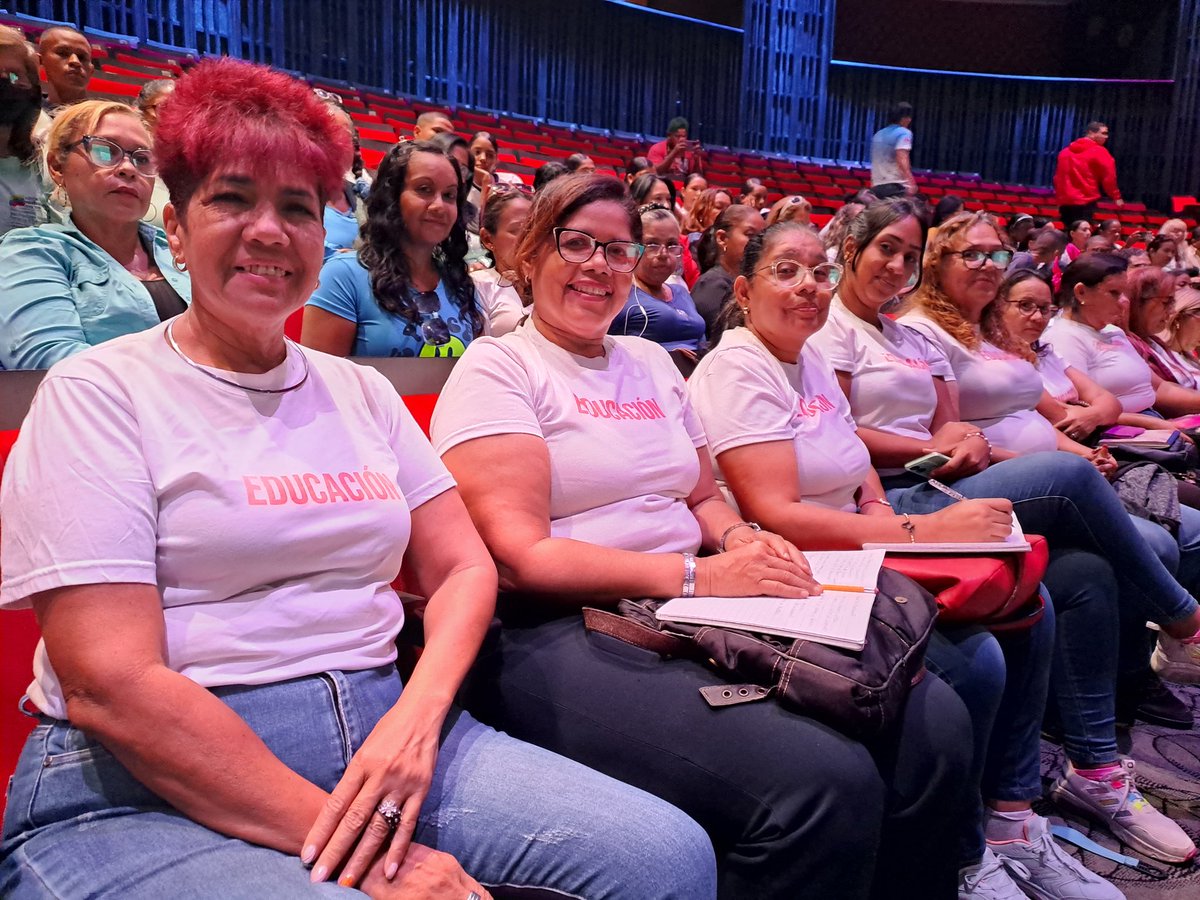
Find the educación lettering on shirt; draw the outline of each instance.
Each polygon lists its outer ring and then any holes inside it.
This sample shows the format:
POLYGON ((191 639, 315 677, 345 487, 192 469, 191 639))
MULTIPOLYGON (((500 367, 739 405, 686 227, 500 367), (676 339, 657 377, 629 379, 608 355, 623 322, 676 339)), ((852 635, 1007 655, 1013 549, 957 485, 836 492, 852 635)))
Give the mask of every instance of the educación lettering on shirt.
POLYGON ((361 472, 319 473, 306 473, 282 475, 243 475, 248 505, 322 504, 339 502, 358 502, 370 500, 404 500, 393 480, 365 469, 361 472))
POLYGON ((573 394, 579 413, 597 418, 642 420, 647 419, 665 419, 666 415, 655 399, 645 400, 640 398, 631 402, 619 402, 612 400, 592 400, 573 394))

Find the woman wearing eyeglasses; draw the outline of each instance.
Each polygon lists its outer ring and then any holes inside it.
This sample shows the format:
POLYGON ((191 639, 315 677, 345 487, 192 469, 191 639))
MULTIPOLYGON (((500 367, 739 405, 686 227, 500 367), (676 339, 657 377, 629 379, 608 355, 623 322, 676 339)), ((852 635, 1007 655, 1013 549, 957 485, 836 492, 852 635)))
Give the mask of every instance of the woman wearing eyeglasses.
POLYGON ((368 200, 361 247, 356 254, 336 254, 322 268, 319 285, 305 307, 301 341, 304 345, 340 356, 430 357, 460 357, 469 342, 484 330, 484 321, 466 263, 467 241, 463 215, 466 191, 457 160, 431 142, 411 141, 396 145, 381 162, 368 200))
MULTIPOLYGON (((874 203, 853 221, 841 249, 845 270, 826 324, 811 340, 832 365, 895 513, 930 514, 956 502, 902 467, 933 449, 951 457, 934 475, 968 498, 1008 498, 1024 531, 1047 537, 1052 559, 1044 580, 1054 604, 1057 622, 1055 661, 1051 676, 1069 766, 1052 791, 1056 799, 1079 810, 1152 857, 1181 863, 1196 854, 1192 840, 1176 825, 1140 798, 1133 763, 1121 761, 1115 739, 1117 671, 1136 679, 1145 671, 1145 653, 1132 642, 1119 640, 1123 627, 1140 627, 1148 618, 1181 643, 1181 667, 1200 673, 1200 607, 1154 553, 1093 464, 1077 456, 1054 451, 1016 454, 985 434, 981 422, 968 421, 968 407, 996 416, 1019 394, 1035 405, 1043 390, 1037 372, 1014 354, 990 353, 975 366, 960 365, 970 349, 953 337, 940 341, 879 312, 899 295, 918 287, 916 308, 933 311, 976 347, 983 343, 967 310, 981 311, 995 296, 1007 250, 997 228, 985 214, 962 213, 943 224, 927 255, 918 213, 909 201, 898 199, 874 203), (1062 659, 1088 660, 1068 674, 1062 659), (995 364, 1005 375, 994 378, 979 367, 995 364)), ((1054 426, 1019 417, 1034 439, 1046 440, 1054 426)), ((1003 431, 1006 440, 1026 429, 1003 431)))
POLYGON ((435 445, 452 474, 511 594, 500 600, 504 627, 497 646, 480 658, 464 696, 470 709, 508 732, 564 753, 675 803, 705 826, 717 850, 722 898, 866 897, 874 882, 882 893, 901 883, 916 897, 948 896, 954 876, 944 863, 945 805, 961 795, 970 740, 966 712, 947 686, 931 676, 915 687, 898 731, 869 747, 769 702, 709 710, 696 692, 717 677, 695 661, 671 660, 584 631, 580 607, 615 604, 622 597, 806 595, 816 588, 800 551, 778 537, 741 520, 715 487, 702 429, 687 400, 684 382, 664 351, 650 342, 606 333, 628 295, 642 248, 642 224, 620 181, 591 175, 559 178, 537 196, 514 268, 535 299, 530 320, 504 338, 478 340, 456 367, 439 399, 431 427, 435 445))
POLYGON ((0 240, 0 366, 11 369, 38 369, 118 336, 144 330, 185 311, 190 298, 189 276, 173 268, 163 232, 140 221, 148 210, 157 168, 150 149, 152 140, 136 110, 110 101, 85 101, 62 110, 47 136, 47 165, 58 198, 69 207, 70 217, 64 224, 15 229, 0 240))
POLYGON ((650 204, 638 208, 642 224, 644 252, 634 272, 634 282, 627 301, 609 327, 609 334, 639 336, 655 342, 666 348, 685 377, 690 374, 705 346, 705 324, 685 286, 670 278, 678 271, 685 252, 676 218, 665 205, 650 204))

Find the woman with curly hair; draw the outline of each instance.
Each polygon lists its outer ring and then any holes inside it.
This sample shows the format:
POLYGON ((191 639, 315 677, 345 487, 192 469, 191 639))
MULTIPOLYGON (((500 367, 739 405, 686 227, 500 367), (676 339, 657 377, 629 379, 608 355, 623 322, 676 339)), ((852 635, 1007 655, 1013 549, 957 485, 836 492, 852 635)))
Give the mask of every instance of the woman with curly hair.
POLYGON ((723 210, 733 204, 732 194, 726 189, 711 187, 702 192, 694 201, 689 214, 682 223, 682 229, 692 242, 699 239, 700 235, 710 227, 723 210))
POLYGON ((302 344, 341 356, 460 357, 468 343, 484 329, 483 319, 465 260, 468 244, 462 215, 467 186, 454 157, 431 142, 414 141, 396 145, 381 162, 367 205, 367 219, 362 228, 362 248, 355 254, 337 254, 322 267, 319 286, 309 299, 303 317, 302 344))

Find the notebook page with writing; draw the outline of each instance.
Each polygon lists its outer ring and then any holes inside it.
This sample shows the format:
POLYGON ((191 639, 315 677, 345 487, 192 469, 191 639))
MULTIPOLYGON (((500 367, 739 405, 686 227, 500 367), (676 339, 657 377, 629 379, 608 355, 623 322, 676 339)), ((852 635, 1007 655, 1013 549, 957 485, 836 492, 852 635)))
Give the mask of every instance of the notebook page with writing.
MULTIPOLYGON (((944 555, 960 553, 969 554, 977 554, 1014 553, 1029 552, 1032 548, 1025 535, 1014 513, 1012 519, 1012 532, 1002 541, 972 542, 945 542, 887 543, 880 542, 864 544, 864 549, 882 549, 891 554, 935 554, 944 555)), ((917 529, 918 537, 921 531, 917 529)))
POLYGON ((874 589, 884 557, 884 550, 812 552, 806 555, 818 581, 869 589, 852 592, 827 590, 818 596, 799 599, 771 597, 734 598, 712 597, 677 598, 669 601, 657 610, 659 620, 691 624, 720 626, 810 640, 852 650, 862 649, 876 595, 874 589))

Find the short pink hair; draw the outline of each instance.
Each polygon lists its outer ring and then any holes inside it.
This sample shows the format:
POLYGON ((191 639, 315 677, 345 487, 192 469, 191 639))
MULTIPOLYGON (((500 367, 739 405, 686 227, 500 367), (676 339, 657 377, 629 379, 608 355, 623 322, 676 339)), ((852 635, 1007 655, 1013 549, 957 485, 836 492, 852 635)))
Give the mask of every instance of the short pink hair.
POLYGON ((204 60, 179 80, 170 102, 162 106, 155 135, 155 150, 160 174, 178 211, 183 214, 194 191, 216 168, 232 163, 246 165, 252 172, 268 168, 310 173, 323 200, 338 192, 353 153, 346 129, 303 82, 265 66, 227 58, 204 60))

